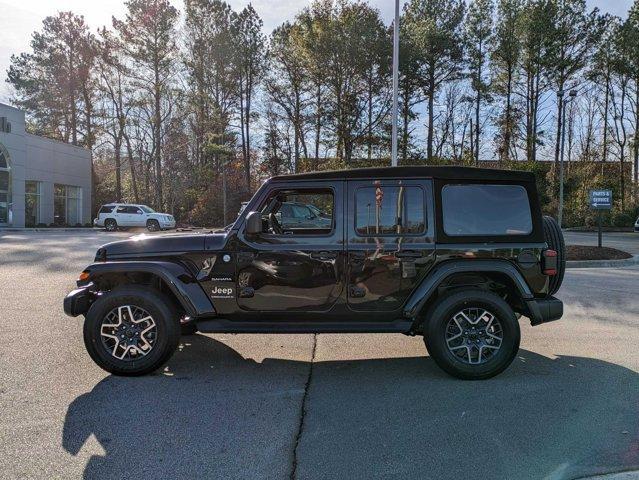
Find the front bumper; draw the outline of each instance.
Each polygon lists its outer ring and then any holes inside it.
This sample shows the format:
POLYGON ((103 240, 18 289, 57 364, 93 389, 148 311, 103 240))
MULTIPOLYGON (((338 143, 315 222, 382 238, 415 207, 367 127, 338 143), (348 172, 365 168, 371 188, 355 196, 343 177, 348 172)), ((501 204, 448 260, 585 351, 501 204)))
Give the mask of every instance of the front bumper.
POLYGON ((563 302, 552 296, 549 296, 543 299, 532 299, 526 301, 529 316, 532 326, 534 326, 560 319, 563 314, 563 302))
POLYGON ((95 299, 95 293, 90 290, 91 284, 71 291, 64 299, 63 306, 64 304, 64 311, 66 315, 73 317, 86 313, 95 299))
POLYGON ((161 229, 174 229, 176 225, 176 224, 175 220, 159 220, 159 222, 161 229))

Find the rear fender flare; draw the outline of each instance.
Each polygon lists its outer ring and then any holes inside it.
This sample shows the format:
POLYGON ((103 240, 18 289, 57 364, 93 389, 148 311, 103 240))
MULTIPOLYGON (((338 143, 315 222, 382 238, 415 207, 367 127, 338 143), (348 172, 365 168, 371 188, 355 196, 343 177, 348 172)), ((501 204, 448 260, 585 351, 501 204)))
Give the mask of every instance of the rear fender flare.
POLYGON ((188 315, 193 317, 211 315, 215 315, 215 310, 210 300, 196 279, 194 275, 190 273, 186 267, 178 263, 165 261, 112 261, 114 262, 96 263, 92 264, 84 270, 90 272, 87 281, 95 283, 100 277, 108 274, 117 273, 125 274, 130 273, 148 273, 159 277, 168 287, 175 296, 188 315))
POLYGON ((410 296, 404 307, 404 317, 416 320, 419 313, 432 297, 439 286, 448 278, 452 275, 469 272, 476 273, 498 273, 503 274, 510 278, 521 296, 522 300, 526 301, 534 298, 534 296, 522 275, 516 267, 509 262, 500 260, 452 260, 443 263, 436 267, 428 273, 426 277, 410 296))

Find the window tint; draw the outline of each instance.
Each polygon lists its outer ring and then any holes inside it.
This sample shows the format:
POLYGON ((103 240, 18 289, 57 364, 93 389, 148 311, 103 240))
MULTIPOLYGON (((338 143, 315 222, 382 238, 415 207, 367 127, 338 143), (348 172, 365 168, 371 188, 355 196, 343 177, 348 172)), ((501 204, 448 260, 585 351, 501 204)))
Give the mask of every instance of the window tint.
POLYGON ((99 214, 104 214, 109 213, 113 210, 113 206, 102 206, 99 211, 99 214))
POLYGON ((116 210, 116 213, 121 213, 119 214, 126 213, 127 213, 126 210, 127 207, 123 206, 118 206, 116 210))
POLYGON ((268 231, 264 233, 279 234, 278 228, 285 234, 329 234, 333 227, 334 200, 332 191, 328 190, 302 189, 277 191, 267 199, 260 209, 265 224, 268 224, 268 231), (270 214, 274 215, 276 224, 274 226, 270 214))
POLYGON ((418 186, 389 186, 379 185, 375 187, 364 187, 356 190, 356 232, 360 235, 372 235, 397 234, 404 235, 419 234, 425 232, 426 223, 425 214, 425 201, 424 190, 418 186))
POLYGON ((452 236, 505 235, 529 235, 532 231, 532 217, 527 192, 523 186, 515 185, 447 185, 442 189, 443 228, 446 234, 452 236))

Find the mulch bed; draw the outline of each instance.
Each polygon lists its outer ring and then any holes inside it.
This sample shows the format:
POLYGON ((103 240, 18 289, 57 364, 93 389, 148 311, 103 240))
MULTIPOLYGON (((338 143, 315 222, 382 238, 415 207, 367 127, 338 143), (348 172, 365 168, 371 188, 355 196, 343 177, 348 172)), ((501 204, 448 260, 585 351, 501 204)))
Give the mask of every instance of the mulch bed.
POLYGON ((606 247, 600 248, 596 246, 570 245, 566 247, 567 261, 582 260, 614 260, 627 259, 632 257, 632 255, 626 252, 614 248, 606 247))

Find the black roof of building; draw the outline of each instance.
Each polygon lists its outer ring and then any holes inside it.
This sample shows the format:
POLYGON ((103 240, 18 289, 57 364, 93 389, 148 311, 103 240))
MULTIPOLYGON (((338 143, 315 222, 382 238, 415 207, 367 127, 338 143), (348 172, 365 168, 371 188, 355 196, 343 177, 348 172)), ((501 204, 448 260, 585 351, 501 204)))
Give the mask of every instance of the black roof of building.
POLYGON ((451 166, 400 166, 398 167, 381 167, 323 171, 317 172, 284 175, 273 177, 272 180, 320 180, 343 179, 366 179, 389 178, 433 178, 453 180, 497 180, 530 182, 536 180, 532 172, 451 166))

